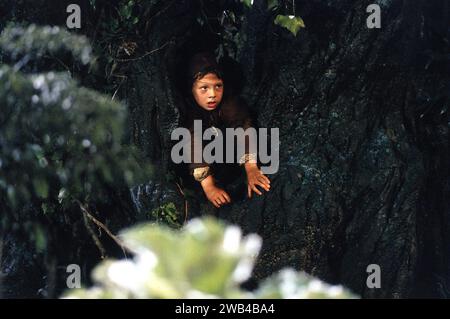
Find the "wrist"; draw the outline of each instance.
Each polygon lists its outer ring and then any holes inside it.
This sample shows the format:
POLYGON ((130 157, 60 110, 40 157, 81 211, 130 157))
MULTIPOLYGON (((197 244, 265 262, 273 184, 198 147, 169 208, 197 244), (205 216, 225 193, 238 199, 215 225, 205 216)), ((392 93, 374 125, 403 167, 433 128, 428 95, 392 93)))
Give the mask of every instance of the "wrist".
POLYGON ((244 164, 245 169, 248 173, 248 171, 257 170, 259 169, 256 163, 248 162, 244 164))
POLYGON ((212 175, 209 175, 209 176, 202 180, 200 183, 203 189, 208 188, 214 187, 215 186, 214 179, 212 175))

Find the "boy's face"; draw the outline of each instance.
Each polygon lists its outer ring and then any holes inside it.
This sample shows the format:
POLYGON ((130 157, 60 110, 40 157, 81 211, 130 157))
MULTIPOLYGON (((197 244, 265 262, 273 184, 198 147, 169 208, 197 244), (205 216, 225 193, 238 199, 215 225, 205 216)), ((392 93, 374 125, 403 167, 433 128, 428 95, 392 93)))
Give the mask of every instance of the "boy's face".
POLYGON ((197 104, 204 109, 208 111, 212 111, 218 106, 222 99, 223 93, 223 81, 217 77, 218 76, 212 73, 208 73, 203 77, 195 81, 192 88, 192 93, 197 104))

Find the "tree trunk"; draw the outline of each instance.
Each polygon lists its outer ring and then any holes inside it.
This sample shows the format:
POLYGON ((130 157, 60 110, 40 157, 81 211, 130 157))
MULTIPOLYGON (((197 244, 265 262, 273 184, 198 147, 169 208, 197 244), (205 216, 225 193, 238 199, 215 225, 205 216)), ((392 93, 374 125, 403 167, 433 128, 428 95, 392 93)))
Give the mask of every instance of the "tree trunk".
MULTIPOLYGON (((381 7, 381 29, 369 29, 366 24, 368 0, 297 0, 295 4, 296 14, 302 17, 307 27, 295 37, 285 29, 273 24, 274 14, 266 10, 265 1, 255 1, 253 8, 244 10, 245 18, 237 45, 237 70, 245 77, 242 94, 256 115, 259 127, 280 128, 280 170, 271 177, 271 190, 263 196, 237 200, 216 212, 204 199, 199 203, 189 198, 187 208, 188 217, 212 213, 262 236, 264 245, 253 276, 257 281, 284 267, 303 270, 329 282, 342 284, 363 297, 450 297, 450 228, 448 115, 449 93, 449 3, 445 0, 392 0, 378 1, 381 7), (381 272, 381 288, 367 288, 367 266, 379 264, 381 272)), ((145 39, 136 40, 141 54, 125 61, 128 71, 119 93, 130 109, 130 138, 157 166, 157 175, 148 184, 135 187, 131 193, 138 213, 144 214, 168 202, 174 202, 179 210, 186 213, 186 201, 173 179, 170 164, 171 132, 179 123, 181 66, 188 54, 200 48, 215 50, 221 39, 212 32, 217 26, 210 24, 199 25, 197 19, 202 13, 216 17, 220 8, 211 1, 173 1, 151 0, 138 27, 145 39)), ((37 14, 34 9, 24 11, 25 20, 42 23, 51 18, 61 25, 66 24, 62 6, 37 14)), ((136 221, 131 209, 119 214, 120 204, 114 204, 116 213, 110 213, 107 220, 117 227, 136 221)), ((14 239, 4 243, 4 265, 15 254, 21 254, 25 246, 14 250, 14 239)), ((81 30, 95 38, 97 21, 92 20, 81 30)), ((74 256, 80 256, 77 240, 87 236, 70 233, 75 237, 70 249, 74 256)), ((283 14, 292 14, 291 8, 282 6, 283 14)), ((239 74, 231 84, 239 89, 239 74)), ((24 253, 21 262, 32 267, 24 253)), ((22 278, 18 264, 15 278, 22 278)))
MULTIPOLYGON (((273 187, 266 195, 248 200, 241 200, 219 210, 216 214, 243 227, 248 232, 257 232, 263 237, 264 245, 255 273, 255 279, 260 279, 283 267, 290 266, 310 273, 330 282, 343 284, 364 297, 447 296, 449 253, 449 207, 448 138, 449 60, 448 29, 449 7, 447 1, 384 1, 381 5, 382 29, 369 29, 366 24, 368 1, 296 1, 297 14, 304 19, 306 27, 295 37, 287 31, 273 24, 273 16, 260 1, 246 12, 246 21, 241 32, 247 36, 238 44, 238 61, 246 80, 243 95, 257 115, 259 127, 280 128, 280 171, 271 177, 273 187), (381 270, 381 289, 367 287, 369 264, 378 264, 381 270)), ((170 152, 170 134, 179 119, 177 107, 181 102, 175 84, 179 75, 174 66, 188 43, 196 47, 201 39, 194 15, 196 9, 185 0, 164 9, 164 14, 154 16, 148 24, 148 51, 163 48, 133 63, 129 76, 126 94, 130 109, 134 141, 166 170, 170 152)), ((147 192, 146 203, 153 197, 147 192)))

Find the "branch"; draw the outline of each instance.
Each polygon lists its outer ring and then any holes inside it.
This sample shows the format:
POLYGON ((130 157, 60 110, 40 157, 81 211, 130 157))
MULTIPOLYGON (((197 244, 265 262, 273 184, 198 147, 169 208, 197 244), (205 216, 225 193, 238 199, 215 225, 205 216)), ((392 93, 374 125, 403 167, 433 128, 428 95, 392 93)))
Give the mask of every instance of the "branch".
MULTIPOLYGON (((80 201, 76 200, 80 207, 82 211, 84 216, 94 223, 99 227, 105 231, 109 237, 115 241, 121 248, 124 254, 125 258, 127 258, 126 250, 127 251, 131 252, 123 243, 117 236, 116 236, 102 223, 93 216, 88 210, 85 205, 83 205, 80 201)), ((98 239, 96 235, 94 233, 94 237, 98 239)))
POLYGON ((184 202, 185 218, 183 224, 185 224, 187 220, 188 214, 188 202, 182 189, 178 183, 176 183, 177 186, 179 191, 182 195, 184 198, 184 202))
POLYGON ((141 59, 148 55, 149 55, 162 49, 166 46, 172 42, 173 41, 168 41, 170 42, 166 42, 165 44, 158 48, 151 51, 147 52, 141 56, 134 58, 124 59, 116 58, 113 60, 121 62, 133 61, 141 59))
POLYGON ((112 96, 111 100, 114 100, 115 96, 119 90, 121 86, 127 77, 125 76, 114 75, 117 77, 121 77, 122 79, 117 88, 112 96))
POLYGON ((86 214, 85 213, 82 206, 79 206, 82 208, 83 212, 83 217, 84 223, 95 244, 99 250, 101 255, 101 259, 105 259, 106 255, 106 251, 89 223, 89 221, 86 214))

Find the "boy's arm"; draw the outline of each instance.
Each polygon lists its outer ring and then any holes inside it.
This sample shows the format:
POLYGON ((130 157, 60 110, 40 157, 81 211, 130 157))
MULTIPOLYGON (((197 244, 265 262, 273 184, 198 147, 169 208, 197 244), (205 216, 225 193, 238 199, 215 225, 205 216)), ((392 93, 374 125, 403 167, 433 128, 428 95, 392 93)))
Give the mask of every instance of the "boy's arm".
POLYGON ((205 194, 207 198, 215 207, 219 208, 220 206, 231 202, 231 199, 227 192, 220 188, 216 186, 214 178, 212 174, 209 166, 203 166, 199 167, 193 168, 192 173, 194 179, 200 183, 205 194))
MULTIPOLYGON (((245 137, 245 151, 243 155, 239 160, 239 164, 244 166, 247 175, 248 197, 250 198, 253 192, 262 195, 262 192, 256 187, 258 186, 262 187, 266 191, 270 191, 270 180, 262 173, 257 164, 257 160, 256 145, 252 145, 249 143, 256 142, 250 139, 247 134, 245 137)), ((245 130, 253 126, 253 122, 246 104, 242 100, 237 98, 230 103, 226 109, 226 115, 233 127, 241 127, 245 130)))
POLYGON ((215 207, 219 208, 220 206, 231 202, 231 199, 227 192, 220 188, 215 185, 214 176, 210 175, 204 179, 200 182, 205 194, 208 199, 215 207))
MULTIPOLYGON (((231 202, 230 196, 222 189, 216 186, 211 170, 208 164, 202 161, 198 163, 193 162, 196 157, 194 155, 193 134, 191 134, 191 151, 191 162, 189 165, 189 169, 194 179, 200 183, 205 194, 207 198, 215 207, 219 208, 221 205, 226 204, 231 202)), ((198 158, 203 159, 201 153, 198 158)))

